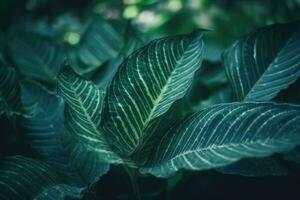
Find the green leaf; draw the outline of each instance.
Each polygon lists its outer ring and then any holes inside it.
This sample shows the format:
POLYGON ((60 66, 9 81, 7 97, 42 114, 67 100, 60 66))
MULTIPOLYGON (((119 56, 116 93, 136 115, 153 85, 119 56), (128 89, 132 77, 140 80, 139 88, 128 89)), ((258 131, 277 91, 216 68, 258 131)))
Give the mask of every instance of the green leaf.
POLYGON ((139 34, 136 30, 134 30, 132 26, 128 23, 127 26, 124 37, 124 43, 120 53, 114 58, 106 62, 101 66, 95 72, 91 77, 90 80, 91 80, 101 88, 106 88, 109 83, 110 83, 123 60, 134 51, 144 45, 144 43, 139 34))
POLYGON ((21 73, 26 76, 34 79, 48 83, 54 83, 57 75, 60 69, 60 66, 64 58, 63 52, 59 45, 54 42, 50 37, 43 36, 35 33, 27 32, 16 34, 16 36, 11 40, 10 48, 12 55, 13 59, 17 65, 21 73))
POLYGON ((248 101, 263 101, 272 99, 283 89, 287 88, 291 84, 296 81, 300 74, 300 35, 299 22, 294 23, 282 24, 277 24, 260 28, 245 36, 235 43, 224 53, 223 60, 228 78, 233 88, 236 99, 248 101))
POLYGON ((22 108, 20 96, 20 87, 15 70, 14 69, 14 68, 4 66, 4 65, 0 63, 0 115, 5 112, 8 116, 9 115, 21 112, 22 108))
POLYGON ((230 165, 216 169, 217 171, 225 174, 229 174, 247 176, 285 176, 293 174, 287 169, 289 168, 286 167, 273 156, 268 156, 270 157, 262 158, 251 158, 243 159, 230 165))
POLYGON ((202 170, 224 166, 248 157, 264 157, 270 155, 275 152, 280 152, 290 150, 296 145, 300 143, 300 107, 292 104, 258 103, 236 103, 220 104, 199 112, 189 117, 177 126, 172 129, 165 135, 157 146, 156 150, 145 168, 140 170, 144 173, 150 173, 160 177, 168 176, 180 169, 202 170))
POLYGON ((59 75, 58 82, 59 91, 62 96, 65 100, 67 104, 65 110, 65 127, 67 132, 75 137, 77 141, 78 141, 88 149, 91 151, 97 152, 99 159, 112 163, 117 162, 121 162, 119 158, 111 151, 109 146, 107 143, 100 126, 101 117, 100 113, 101 113, 104 96, 103 90, 98 88, 95 84, 90 81, 85 80, 81 78, 73 72, 69 66, 65 66, 64 71, 59 75))
POLYGON ((60 199, 62 200, 66 198, 81 198, 84 188, 78 188, 69 186, 64 184, 63 177, 57 175, 55 171, 52 170, 50 166, 42 162, 20 156, 16 156, 12 157, 5 157, 0 159, 0 199, 12 199, 17 200, 30 199, 39 200, 60 199))
POLYGON ((79 43, 71 50, 69 55, 70 57, 71 65, 78 74, 83 75, 88 73, 94 70, 110 59, 116 57, 121 49, 123 45, 122 36, 121 38, 119 27, 115 28, 112 24, 104 21, 101 17, 97 16, 92 20, 91 20, 86 29, 81 34, 79 43))
POLYGON ((168 111, 154 120, 147 128, 144 133, 152 136, 148 140, 148 141, 138 153, 138 155, 134 158, 140 162, 143 162, 142 159, 146 160, 148 156, 145 156, 154 150, 151 149, 156 148, 155 142, 161 137, 162 133, 165 133, 176 124, 180 123, 184 118, 203 109, 216 104, 230 102, 230 96, 231 92, 226 80, 225 74, 220 65, 204 62, 199 70, 196 71, 194 77, 192 85, 189 88, 184 97, 174 102, 168 111), (214 78, 215 75, 219 78, 214 78))
POLYGON ((103 118, 102 123, 107 140, 112 147, 114 151, 126 158, 132 156, 136 150, 143 147, 151 135, 147 134, 145 130, 153 119, 163 114, 169 109, 173 102, 183 97, 191 84, 195 72, 201 65, 203 49, 202 31, 194 31, 193 33, 154 40, 147 45, 131 54, 120 66, 114 78, 108 88, 102 114, 103 118))
POLYGON ((26 111, 26 115, 20 121, 25 139, 37 153, 39 157, 51 165, 61 176, 65 176, 65 180, 68 184, 83 185, 93 183, 99 180, 101 176, 109 171, 109 165, 100 161, 101 160, 95 158, 95 155, 84 149, 80 142, 70 142, 72 138, 64 131, 64 103, 60 97, 48 94, 45 90, 41 88, 37 85, 27 81, 22 83, 22 100, 26 111))
POLYGON ((99 17, 95 17, 82 37, 82 38, 78 47, 78 55, 81 61, 87 65, 98 66, 104 61, 105 61, 112 57, 115 57, 122 46, 122 42, 119 33, 109 24, 103 20, 99 17))

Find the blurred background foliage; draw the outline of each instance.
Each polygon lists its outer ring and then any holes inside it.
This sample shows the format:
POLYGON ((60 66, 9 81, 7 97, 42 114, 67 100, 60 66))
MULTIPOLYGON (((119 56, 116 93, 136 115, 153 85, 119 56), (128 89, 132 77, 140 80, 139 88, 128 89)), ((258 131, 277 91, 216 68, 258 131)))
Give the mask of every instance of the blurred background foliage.
MULTIPOLYGON (((150 40, 164 36, 190 32, 197 28, 208 30, 205 36, 206 48, 204 66, 197 74, 193 85, 185 98, 175 103, 170 112, 174 112, 172 116, 181 117, 200 108, 216 103, 229 101, 230 93, 220 62, 222 51, 244 34, 258 27, 275 23, 288 22, 300 19, 300 0, 182 0, 59 0, 0 0, 0 44, 6 43, 0 49, 0 62, 5 62, 13 66, 18 65, 22 73, 22 66, 41 70, 37 73, 24 74, 42 83, 48 90, 53 92, 53 80, 66 53, 72 66, 77 73, 93 81, 99 86, 104 87, 110 79, 117 67, 128 54, 150 40), (95 45, 99 51, 96 58, 90 51, 95 45), (97 34, 103 34, 99 38, 108 38, 104 43, 99 43, 97 34), (33 52, 28 52, 28 44, 35 44, 33 52), (46 55, 51 54, 54 61, 48 62, 46 55), (8 48, 12 53, 12 59, 5 53, 8 48), (43 38, 54 38, 55 44, 43 38), (30 59, 36 56, 43 58, 40 60, 30 59), (176 113, 181 109, 188 113, 176 113), (110 50, 106 52, 106 45, 110 46, 110 50), (30 65, 23 60, 31 60, 30 65), (24 34, 24 30, 28 30, 29 34, 24 34), (33 37, 32 33, 39 33, 33 37), (111 42, 109 38, 115 38, 111 42), (47 71, 51 67, 51 72, 47 71)), ((164 180, 148 177, 139 180, 144 199, 201 199, 217 199, 235 196, 236 199, 256 199, 260 195, 260 199, 273 197, 282 198, 287 194, 299 194, 299 177, 275 177, 257 177, 246 177, 235 175, 221 175, 212 170, 207 172, 181 172, 171 179, 164 180), (263 194, 260 194, 261 188, 264 188, 263 194)), ((13 120, 2 115, 0 119, 1 134, 0 155, 4 156, 20 154, 32 157, 38 157, 25 141, 24 136, 16 131, 17 127, 13 120)), ((131 186, 127 176, 121 167, 114 167, 97 185, 97 195, 103 199, 130 199, 131 186)), ((284 163, 291 172, 297 171, 293 165, 284 163)))
MULTIPOLYGON (((274 23, 283 22, 299 19, 300 14, 299 10, 300 4, 300 0, 237 0, 235 1, 229 0, 127 0, 51 0, 1 0, 0 5, 0 24, 1 30, 6 30, 12 25, 24 20, 24 18, 31 18, 46 22, 51 22, 56 21, 55 26, 61 26, 67 24, 66 20, 71 20, 75 21, 74 16, 79 17, 79 21, 84 21, 97 13, 106 19, 118 19, 123 18, 132 20, 132 22, 146 37, 150 39, 164 35, 169 35, 188 32, 195 28, 201 28, 213 31, 208 35, 208 41, 216 44, 222 47, 229 45, 240 35, 249 31, 256 27, 274 23), (65 16, 58 19, 57 16, 65 16)), ((72 44, 81 40, 76 33, 65 33, 64 38, 72 44)))

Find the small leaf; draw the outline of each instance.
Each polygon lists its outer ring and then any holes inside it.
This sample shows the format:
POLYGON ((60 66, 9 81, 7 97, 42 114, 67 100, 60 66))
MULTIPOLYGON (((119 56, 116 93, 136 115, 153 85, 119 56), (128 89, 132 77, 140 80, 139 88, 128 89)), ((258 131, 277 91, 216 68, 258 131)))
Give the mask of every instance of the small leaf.
POLYGON ((69 144, 71 139, 64 130, 64 103, 60 97, 48 94, 45 90, 36 85, 28 81, 22 83, 22 99, 26 111, 26 115, 20 121, 21 126, 26 140, 37 153, 40 158, 52 166, 60 175, 65 177, 65 182, 72 185, 79 185, 77 186, 93 183, 99 180, 101 176, 109 171, 109 165, 100 161, 95 159, 92 153, 84 149, 80 142, 72 142, 71 147, 69 144))
POLYGON ((0 115, 5 112, 8 116, 9 115, 21 112, 22 108, 20 96, 20 87, 15 70, 14 69, 14 68, 4 66, 4 65, 0 63, 0 115))
POLYGON ((68 197, 69 198, 81 198, 84 188, 72 187, 64 184, 63 177, 57 175, 55 171, 52 170, 50 166, 42 162, 20 156, 15 156, 13 157, 5 157, 0 159, 0 199, 8 199, 21 200, 25 199, 44 200, 52 199, 63 200, 68 197))
POLYGON ((289 150, 300 143, 300 107, 295 105, 268 103, 254 103, 236 103, 220 104, 204 110, 189 117, 180 124, 169 131, 163 138, 157 146, 156 150, 149 162, 147 167, 140 170, 145 173, 150 173, 160 177, 168 176, 180 169, 202 170, 224 166, 248 157, 263 157, 268 156, 275 152, 280 152, 289 150))
POLYGON ((260 28, 245 36, 235 43, 224 54, 223 58, 227 76, 233 88, 236 100, 255 101, 263 101, 272 99, 283 89, 287 88, 291 84, 296 81, 300 74, 300 33, 299 22, 294 23, 277 24, 260 28))
POLYGON ((163 114, 169 109, 173 102, 183 97, 191 84, 195 72, 201 65, 203 49, 202 31, 196 31, 190 34, 163 38, 155 40, 132 54, 122 63, 108 88, 102 114, 103 118, 102 123, 107 140, 115 152, 119 153, 123 157, 131 157, 137 149, 141 148, 151 135, 145 134, 145 130, 152 120, 163 114))
POLYGON ((109 145, 108 145, 100 127, 102 105, 104 97, 104 91, 98 88, 95 84, 90 81, 85 80, 81 78, 73 72, 69 66, 66 66, 66 69, 59 75, 58 82, 59 91, 62 96, 65 100, 67 105, 65 109, 65 127, 67 132, 77 138, 76 140, 80 141, 87 149, 97 152, 100 159, 107 162, 121 162, 119 158, 111 151, 109 145))

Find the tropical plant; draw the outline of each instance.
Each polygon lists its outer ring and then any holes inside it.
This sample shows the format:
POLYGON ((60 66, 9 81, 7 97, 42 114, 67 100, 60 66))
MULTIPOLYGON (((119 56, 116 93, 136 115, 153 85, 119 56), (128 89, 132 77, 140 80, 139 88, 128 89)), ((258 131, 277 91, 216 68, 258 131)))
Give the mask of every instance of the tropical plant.
MULTIPOLYGON (((1 58, 0 75, 0 113, 14 124, 15 130, 35 153, 33 158, 22 156, 3 156, 0 161, 0 197, 4 199, 36 199, 95 198, 90 193, 102 175, 109 171, 109 165, 123 165, 133 180, 136 173, 153 175, 157 177, 172 177, 180 170, 200 170, 215 169, 219 172, 257 176, 268 174, 273 175, 289 173, 272 154, 279 153, 284 159, 299 162, 299 151, 295 147, 300 144, 300 117, 299 94, 300 58, 300 22, 270 25, 257 29, 242 37, 222 54, 222 64, 202 61, 206 50, 204 42, 206 36, 211 32, 200 29, 184 34, 155 39, 145 45, 144 41, 130 23, 109 23, 97 17, 85 26, 79 26, 78 34, 82 39, 75 44, 67 43, 58 36, 63 32, 70 34, 69 30, 55 30, 48 24, 51 34, 36 30, 26 30, 23 34, 18 30, 11 30, 7 42, 4 42, 1 58)), ((141 198, 138 189, 133 183, 136 198, 141 198)))

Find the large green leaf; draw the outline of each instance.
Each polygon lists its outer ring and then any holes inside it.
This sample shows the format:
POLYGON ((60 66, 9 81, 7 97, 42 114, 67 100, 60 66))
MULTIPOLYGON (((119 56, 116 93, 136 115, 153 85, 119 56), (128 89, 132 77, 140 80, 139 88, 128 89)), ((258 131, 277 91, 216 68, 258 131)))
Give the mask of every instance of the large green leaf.
POLYGON ((67 132, 75 137, 77 141, 78 141, 88 149, 91 151, 97 152, 99 159, 109 162, 120 162, 120 160, 110 149, 109 145, 108 145, 100 127, 101 115, 102 106, 104 97, 104 91, 98 88, 95 84, 90 81, 85 80, 76 75, 69 66, 65 66, 65 68, 62 73, 60 73, 58 80, 58 85, 60 93, 66 101, 67 105, 65 109, 65 127, 67 132))
POLYGON ((61 64, 64 58, 63 52, 59 45, 54 42, 50 37, 43 36, 39 34, 35 33, 28 32, 24 32, 14 36, 9 46, 12 54, 13 59, 17 65, 21 73, 28 77, 32 78, 49 83, 53 83, 60 69, 61 64))
POLYGON ((245 36, 235 43, 225 53, 223 57, 227 76, 232 85, 236 99, 248 101, 260 101, 269 100, 275 97, 281 90, 286 88, 295 81, 296 81, 300 74, 300 33, 299 23, 277 24, 260 28, 245 36))
POLYGON ((21 126, 26 140, 37 153, 39 157, 51 165, 60 175, 65 176, 65 181, 70 184, 83 185, 93 183, 100 179, 100 177, 108 171, 109 165, 104 163, 94 154, 89 151, 84 149, 83 145, 79 142, 73 140, 64 129, 64 103, 60 97, 48 94, 48 93, 37 85, 27 81, 22 83, 22 100, 26 111, 26 115, 20 121, 21 126))
POLYGON ((14 113, 20 113, 22 108, 21 104, 20 93, 20 87, 15 70, 14 69, 14 68, 4 66, 4 65, 0 63, 0 115, 3 113, 10 115, 14 113))
POLYGON ((0 159, 0 199, 6 200, 10 199, 19 200, 29 199, 40 200, 46 200, 53 199, 62 200, 66 198, 81 198, 84 188, 71 187, 65 184, 64 183, 63 177, 57 175, 55 171, 52 170, 50 166, 42 162, 37 161, 32 159, 19 156, 15 156, 13 157, 5 157, 0 159))
POLYGON ((270 155, 275 152, 279 152, 288 150, 300 143, 300 107, 295 105, 268 103, 236 103, 220 104, 204 110, 189 117, 177 126, 170 130, 163 138, 160 142, 147 167, 140 171, 163 177, 170 175, 182 168, 196 170, 201 170, 224 166, 230 164, 243 158, 252 157, 264 157, 270 155))
POLYGON ((189 88, 184 97, 180 99, 173 103, 169 110, 161 116, 157 117, 147 128, 144 133, 151 135, 146 144, 138 152, 135 158, 136 161, 142 162, 147 159, 147 154, 153 151, 153 148, 156 148, 155 142, 161 137, 162 133, 165 133, 176 124, 180 123, 184 118, 192 114, 210 106, 221 103, 225 103, 230 102, 230 97, 231 92, 226 80, 225 74, 221 67, 219 63, 209 63, 204 61, 200 69, 195 72, 194 78, 192 84, 189 88))
POLYGON ((102 124, 107 140, 112 147, 114 151, 125 157, 129 157, 133 155, 136 150, 143 147, 151 135, 147 133, 146 129, 153 119, 163 114, 169 109, 173 102, 183 97, 191 84, 195 71, 200 67, 201 63, 203 50, 202 31, 195 31, 190 34, 168 37, 155 40, 132 54, 122 63, 108 88, 102 114, 103 117, 102 124))

